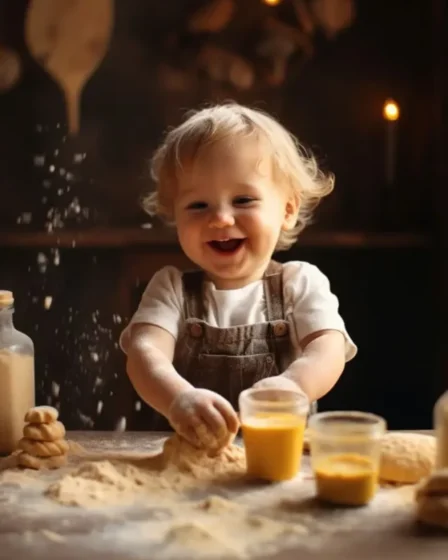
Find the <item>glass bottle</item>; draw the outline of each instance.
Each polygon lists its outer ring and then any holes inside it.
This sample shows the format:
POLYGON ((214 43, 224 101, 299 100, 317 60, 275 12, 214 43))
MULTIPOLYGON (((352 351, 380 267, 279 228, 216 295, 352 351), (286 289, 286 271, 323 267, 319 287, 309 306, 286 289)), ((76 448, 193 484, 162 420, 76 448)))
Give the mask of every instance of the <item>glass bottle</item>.
POLYGON ((434 408, 434 424, 437 441, 437 445, 436 468, 448 468, 448 390, 438 399, 434 408))
POLYGON ((24 425, 24 417, 29 408, 35 405, 34 349, 33 341, 26 335, 15 328, 13 323, 14 299, 12 291, 0 291, 0 454, 9 454, 17 448, 17 443, 21 439, 24 425))

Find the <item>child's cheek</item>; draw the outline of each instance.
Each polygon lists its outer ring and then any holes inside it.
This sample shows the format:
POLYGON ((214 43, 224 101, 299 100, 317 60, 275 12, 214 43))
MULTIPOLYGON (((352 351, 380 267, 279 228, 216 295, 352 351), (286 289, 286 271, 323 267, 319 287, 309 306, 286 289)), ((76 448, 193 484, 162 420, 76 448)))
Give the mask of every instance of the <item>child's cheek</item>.
POLYGON ((192 226, 193 222, 190 215, 183 213, 179 213, 176 222, 179 231, 188 231, 192 226))
POLYGON ((201 236, 201 225, 199 220, 192 217, 187 216, 179 221, 177 227, 179 236, 183 238, 185 243, 189 245, 196 243, 201 236))

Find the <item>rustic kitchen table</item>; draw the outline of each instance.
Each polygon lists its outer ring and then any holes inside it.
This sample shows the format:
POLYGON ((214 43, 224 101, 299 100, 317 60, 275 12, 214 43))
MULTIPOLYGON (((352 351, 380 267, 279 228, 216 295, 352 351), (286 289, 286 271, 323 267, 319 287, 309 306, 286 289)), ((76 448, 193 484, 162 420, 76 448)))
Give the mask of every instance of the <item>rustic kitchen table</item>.
MULTIPOLYGON (((306 522, 308 534, 301 536, 295 543, 277 542, 241 557, 277 560, 302 559, 343 560, 416 559, 448 560, 448 534, 422 527, 415 523, 411 488, 381 490, 372 504, 365 508, 353 509, 325 508, 313 499, 314 487, 310 474, 309 458, 305 456, 302 462, 301 480, 277 485, 257 485, 223 488, 219 489, 219 495, 229 499, 244 499, 259 512, 269 517, 270 505, 280 498, 287 504, 282 513, 283 520, 289 518, 292 523, 306 522)), ((135 560, 165 558, 163 548, 157 547, 147 538, 150 531, 157 533, 160 514, 150 523, 155 505, 132 504, 125 507, 105 507, 93 510, 61 505, 44 496, 42 486, 15 484, 10 480, 2 483, 0 474, 0 559, 91 560, 135 560)), ((112 452, 125 452, 151 453, 159 450, 166 435, 141 432, 114 433, 108 432, 70 432, 67 437, 93 452, 103 454, 105 458, 112 452)), ((199 558, 198 554, 181 551, 177 558, 199 558)), ((37 478, 48 476, 60 477, 62 472, 50 474, 38 474, 37 478)), ((279 514, 277 509, 271 516, 276 519, 279 514)))

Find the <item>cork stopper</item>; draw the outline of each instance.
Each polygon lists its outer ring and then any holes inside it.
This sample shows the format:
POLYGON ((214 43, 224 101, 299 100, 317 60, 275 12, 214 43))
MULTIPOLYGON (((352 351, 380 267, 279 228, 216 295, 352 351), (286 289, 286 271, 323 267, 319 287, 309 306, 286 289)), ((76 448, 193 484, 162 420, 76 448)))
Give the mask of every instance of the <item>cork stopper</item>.
POLYGON ((10 291, 4 290, 0 290, 0 309, 3 308, 13 305, 14 301, 13 293, 10 291))

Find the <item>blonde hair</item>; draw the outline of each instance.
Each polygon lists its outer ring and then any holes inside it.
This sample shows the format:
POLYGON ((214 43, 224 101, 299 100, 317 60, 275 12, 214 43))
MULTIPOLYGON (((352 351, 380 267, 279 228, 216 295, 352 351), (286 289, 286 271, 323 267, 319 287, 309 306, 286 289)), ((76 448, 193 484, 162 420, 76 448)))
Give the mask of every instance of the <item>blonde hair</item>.
POLYGON ((240 137, 253 137, 264 140, 268 146, 275 177, 288 186, 298 202, 299 210, 295 227, 287 231, 282 231, 277 243, 276 250, 285 250, 293 245, 301 231, 310 223, 313 211, 323 197, 330 193, 334 186, 334 178, 332 174, 326 175, 319 169, 314 157, 306 152, 293 135, 288 132, 279 122, 263 112, 233 103, 210 107, 191 113, 182 124, 168 132, 163 142, 154 154, 151 164, 151 173, 156 185, 156 190, 148 195, 143 201, 142 205, 145 211, 151 215, 158 215, 172 222, 174 217, 173 194, 179 175, 185 164, 195 162, 202 150, 215 145, 219 142, 226 141, 240 137))

